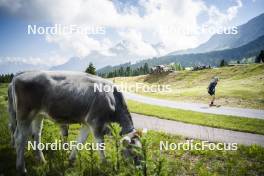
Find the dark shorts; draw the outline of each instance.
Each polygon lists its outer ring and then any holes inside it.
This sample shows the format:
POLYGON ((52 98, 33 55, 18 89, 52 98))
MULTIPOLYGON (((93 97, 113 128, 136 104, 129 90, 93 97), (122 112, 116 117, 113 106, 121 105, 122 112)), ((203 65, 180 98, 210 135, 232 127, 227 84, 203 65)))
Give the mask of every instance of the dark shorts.
POLYGON ((215 91, 211 90, 208 91, 209 95, 213 96, 214 94, 215 96, 215 91))

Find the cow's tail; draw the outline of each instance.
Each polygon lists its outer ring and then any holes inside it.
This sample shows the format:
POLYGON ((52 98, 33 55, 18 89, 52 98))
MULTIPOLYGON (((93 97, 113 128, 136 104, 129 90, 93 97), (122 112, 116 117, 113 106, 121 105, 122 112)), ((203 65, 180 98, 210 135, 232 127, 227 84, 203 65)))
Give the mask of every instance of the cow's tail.
POLYGON ((17 124, 16 119, 16 103, 14 87, 13 83, 10 83, 8 87, 8 104, 9 120, 9 128, 11 132, 11 145, 14 145, 14 135, 16 128, 17 124))

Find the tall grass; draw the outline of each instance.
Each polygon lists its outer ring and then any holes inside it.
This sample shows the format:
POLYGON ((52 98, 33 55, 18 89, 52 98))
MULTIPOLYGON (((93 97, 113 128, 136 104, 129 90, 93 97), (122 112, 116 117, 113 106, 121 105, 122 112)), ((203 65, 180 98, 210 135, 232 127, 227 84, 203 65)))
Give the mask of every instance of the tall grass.
MULTIPOLYGON (((214 151, 206 150, 202 151, 164 150, 160 151, 159 144, 160 140, 176 143, 183 142, 186 140, 184 137, 171 135, 163 133, 151 131, 141 137, 142 148, 134 148, 136 153, 142 158, 139 166, 134 165, 133 158, 125 157, 122 153, 124 146, 120 141, 121 137, 119 134, 121 128, 114 123, 110 136, 105 136, 106 152, 106 163, 102 163, 99 159, 99 155, 97 151, 89 150, 79 150, 76 162, 73 166, 69 165, 68 158, 71 151, 56 150, 58 151, 48 150, 43 151, 47 164, 37 163, 34 156, 34 151, 30 150, 26 150, 25 155, 26 164, 29 175, 38 176, 117 176, 132 176, 173 175, 171 176, 180 175, 264 175, 264 149, 258 145, 248 146, 239 146, 237 151, 214 151)), ((16 159, 16 155, 15 151, 10 145, 10 136, 8 128, 8 118, 5 94, 0 94, 0 175, 6 175, 11 176, 16 175, 15 165, 16 159)), ((63 141, 60 137, 60 132, 58 126, 49 120, 45 120, 42 135, 42 143, 53 142, 57 139, 63 141)), ((78 125, 71 125, 70 128, 68 140, 75 140, 77 136, 80 126, 78 125)), ((89 135, 87 142, 94 142, 93 136, 89 135)), ((0 92, 4 92, 5 87, 0 87, 0 92)))
MULTIPOLYGON (((162 133, 153 132, 151 131, 141 137, 142 148, 135 148, 136 152, 141 156, 141 161, 139 166, 134 165, 133 158, 128 158, 121 154, 124 147, 120 141, 121 136, 119 134, 118 125, 114 129, 111 136, 105 136, 106 148, 106 163, 101 162, 97 151, 89 150, 85 150, 79 151, 75 165, 69 166, 68 159, 70 151, 65 151, 61 150, 57 151, 47 150, 43 151, 47 162, 46 164, 35 163, 34 152, 30 150, 26 152, 26 163, 29 175, 44 176, 54 175, 63 176, 94 176, 98 175, 102 176, 131 175, 145 176, 160 175, 244 175, 260 175, 264 174, 263 159, 264 161, 264 148, 257 146, 246 147, 240 145, 238 151, 184 151, 180 150, 176 151, 159 151, 159 141, 162 140, 172 142, 181 142, 186 139, 178 136, 172 136, 162 133)), ((0 174, 9 175, 16 175, 15 168, 15 159, 16 155, 13 148, 9 146, 9 132, 1 133, 0 152, 0 174)), ((54 133, 56 125, 45 122, 43 137, 43 141, 51 142, 56 139, 60 139, 58 133, 54 133)), ((0 118, 0 129, 7 132, 7 118, 0 118)), ((91 134, 86 142, 93 142, 93 138, 91 134)), ((76 135, 70 135, 69 140, 75 139, 76 135)), ((72 130, 70 134, 75 133, 72 130)))

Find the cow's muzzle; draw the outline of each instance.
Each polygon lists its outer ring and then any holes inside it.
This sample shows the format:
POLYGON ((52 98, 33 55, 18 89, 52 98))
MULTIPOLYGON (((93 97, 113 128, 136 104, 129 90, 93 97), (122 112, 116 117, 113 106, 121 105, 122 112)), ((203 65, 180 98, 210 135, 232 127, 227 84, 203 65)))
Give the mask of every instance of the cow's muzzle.
POLYGON ((139 166, 141 162, 142 158, 140 154, 142 151, 142 146, 140 138, 143 134, 141 131, 136 131, 135 129, 131 132, 125 135, 122 139, 122 144, 124 148, 123 153, 124 157, 127 158, 132 158, 136 166, 139 166))

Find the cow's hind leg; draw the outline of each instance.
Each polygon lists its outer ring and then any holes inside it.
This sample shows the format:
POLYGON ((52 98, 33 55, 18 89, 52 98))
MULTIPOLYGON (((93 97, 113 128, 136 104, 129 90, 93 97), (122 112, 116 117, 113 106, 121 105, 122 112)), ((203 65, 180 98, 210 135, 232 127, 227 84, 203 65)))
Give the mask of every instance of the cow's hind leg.
POLYGON ((63 140, 63 142, 67 142, 68 138, 68 134, 69 126, 68 124, 60 124, 60 129, 63 140))
POLYGON ((13 147, 15 146, 15 142, 14 135, 16 128, 16 112, 14 106, 13 99, 12 88, 11 83, 8 88, 8 104, 9 120, 9 127, 11 134, 11 146, 13 147))
POLYGON ((25 162, 24 155, 25 146, 29 135, 30 133, 31 118, 27 118, 29 117, 29 114, 21 114, 21 117, 18 113, 17 127, 15 133, 15 141, 17 157, 16 162, 16 167, 19 174, 26 174, 25 162))
POLYGON ((9 126, 11 138, 11 142, 10 142, 12 147, 16 146, 15 145, 15 142, 14 135, 16 128, 16 118, 15 111, 12 110, 14 109, 9 109, 9 126))
MULTIPOLYGON (((87 125, 83 125, 80 130, 80 131, 79 135, 77 139, 77 144, 80 143, 82 143, 83 144, 86 140, 88 136, 90 130, 88 126, 87 125)), ((77 151, 76 147, 75 149, 74 147, 73 150, 71 152, 69 159, 70 164, 73 164, 76 159, 77 151)))
MULTIPOLYGON (((32 132, 33 138, 36 143, 37 147, 39 143, 41 143, 41 135, 43 124, 43 117, 39 116, 35 118, 32 122, 32 132)), ((41 162, 45 163, 46 162, 42 151, 43 150, 39 150, 38 146, 36 151, 36 159, 41 162)))

